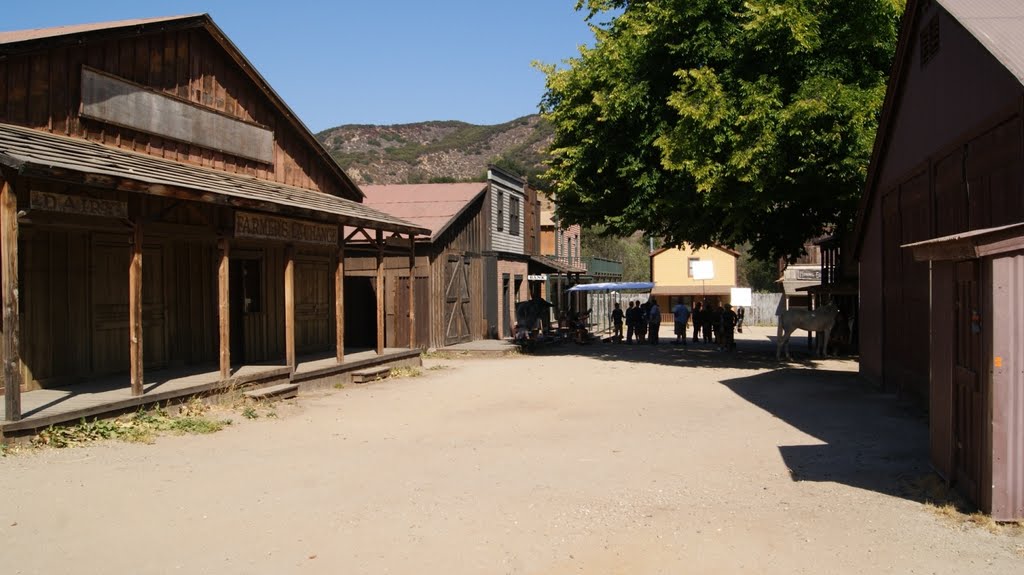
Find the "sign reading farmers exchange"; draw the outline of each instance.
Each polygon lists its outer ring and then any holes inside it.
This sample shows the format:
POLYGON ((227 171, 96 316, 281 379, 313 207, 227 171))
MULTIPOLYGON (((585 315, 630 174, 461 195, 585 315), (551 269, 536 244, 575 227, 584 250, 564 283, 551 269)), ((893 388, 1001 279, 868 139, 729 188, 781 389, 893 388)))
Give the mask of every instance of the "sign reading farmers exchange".
POLYGON ((35 209, 56 212, 82 215, 119 218, 128 218, 127 202, 91 198, 82 196, 75 196, 37 191, 30 191, 30 208, 35 209))
POLYGON ((331 246, 338 246, 338 226, 320 224, 291 219, 244 212, 236 212, 235 223, 235 238, 255 238, 331 246))

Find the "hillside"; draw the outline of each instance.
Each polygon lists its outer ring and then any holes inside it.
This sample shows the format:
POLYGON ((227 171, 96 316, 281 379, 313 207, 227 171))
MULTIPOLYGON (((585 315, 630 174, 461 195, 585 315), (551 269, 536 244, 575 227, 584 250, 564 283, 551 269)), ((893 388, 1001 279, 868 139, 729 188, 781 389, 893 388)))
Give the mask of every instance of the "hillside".
POLYGON ((544 170, 542 163, 546 149, 551 144, 552 130, 550 124, 538 115, 529 115, 503 124, 484 126, 455 121, 440 121, 395 125, 344 125, 322 131, 316 136, 351 178, 360 184, 421 183, 483 180, 488 164, 495 164, 525 175, 535 182, 544 170))

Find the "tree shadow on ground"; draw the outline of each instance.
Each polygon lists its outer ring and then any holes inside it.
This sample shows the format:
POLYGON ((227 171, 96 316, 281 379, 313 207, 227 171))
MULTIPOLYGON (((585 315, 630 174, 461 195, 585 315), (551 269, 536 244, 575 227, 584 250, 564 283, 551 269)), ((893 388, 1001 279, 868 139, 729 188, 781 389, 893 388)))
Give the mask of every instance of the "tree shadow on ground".
MULTIPOLYGON (((658 345, 642 344, 613 343, 597 340, 584 344, 579 344, 569 341, 546 345, 535 349, 530 354, 541 356, 580 356, 609 361, 620 361, 686 367, 709 367, 759 370, 793 366, 812 368, 820 365, 820 358, 815 357, 794 339, 791 343, 791 354, 794 359, 788 362, 776 360, 776 348, 777 336, 759 334, 737 339, 737 349, 729 352, 719 351, 715 344, 695 343, 690 339, 686 346, 671 343, 674 337, 662 337, 658 345)), ((856 362, 856 357, 837 358, 843 361, 856 362)))
POLYGON ((721 382, 739 396, 792 426, 820 440, 820 445, 779 445, 780 453, 794 481, 834 482, 916 501, 931 500, 931 495, 919 487, 922 481, 932 475, 928 460, 928 428, 925 414, 913 404, 898 402, 894 396, 873 391, 854 372, 786 368, 750 376, 725 380, 721 382))

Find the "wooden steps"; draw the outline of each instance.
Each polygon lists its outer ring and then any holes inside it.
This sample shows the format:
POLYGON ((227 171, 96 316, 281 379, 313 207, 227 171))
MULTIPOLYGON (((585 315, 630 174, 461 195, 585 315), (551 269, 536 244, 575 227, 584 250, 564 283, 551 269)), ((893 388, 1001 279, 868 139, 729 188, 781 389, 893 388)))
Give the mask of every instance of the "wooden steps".
POLYGON ((351 376, 353 383, 364 383, 388 378, 391 373, 391 368, 386 366, 382 367, 374 367, 352 372, 351 376))
POLYGON ((257 400, 274 400, 292 398, 297 397, 299 385, 295 384, 285 383, 246 391, 242 394, 246 397, 257 400))

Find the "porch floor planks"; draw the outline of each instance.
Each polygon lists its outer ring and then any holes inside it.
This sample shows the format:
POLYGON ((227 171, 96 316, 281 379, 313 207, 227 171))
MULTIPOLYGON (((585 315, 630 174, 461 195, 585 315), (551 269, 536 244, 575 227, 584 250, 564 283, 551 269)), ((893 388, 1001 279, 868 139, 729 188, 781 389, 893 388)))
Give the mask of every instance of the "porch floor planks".
MULTIPOLYGON (((156 402, 172 401, 195 395, 224 390, 236 385, 243 386, 252 381, 275 378, 289 381, 288 367, 283 364, 257 364, 239 366, 233 369, 231 379, 221 380, 218 367, 213 365, 196 368, 153 370, 146 372, 142 396, 132 396, 128 373, 86 381, 69 386, 21 392, 22 420, 15 422, 5 422, 5 407, 0 400, 0 429, 3 435, 64 423, 121 412, 156 402)), ((325 375, 355 370, 368 366, 418 356, 419 351, 405 348, 387 348, 383 356, 378 356, 374 349, 347 352, 343 364, 338 364, 333 352, 299 357, 296 371, 290 380, 312 379, 325 375)))

